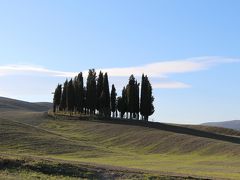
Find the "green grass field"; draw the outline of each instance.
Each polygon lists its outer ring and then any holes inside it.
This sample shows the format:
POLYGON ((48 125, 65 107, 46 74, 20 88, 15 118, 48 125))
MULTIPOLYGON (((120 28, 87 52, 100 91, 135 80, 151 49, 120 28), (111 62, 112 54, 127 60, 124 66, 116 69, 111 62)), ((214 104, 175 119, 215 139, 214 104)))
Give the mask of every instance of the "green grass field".
MULTIPOLYGON (((83 166, 87 165, 91 167, 87 173, 94 173, 93 169, 103 168, 108 172, 117 172, 119 175, 118 179, 147 179, 151 177, 159 177, 160 179, 175 178, 186 179, 186 177, 217 179, 240 179, 240 145, 235 143, 171 132, 150 128, 131 125, 116 124, 99 121, 86 121, 50 118, 46 114, 39 112, 16 111, 12 113, 7 112, 1 113, 0 126, 0 153, 2 158, 8 159, 10 157, 16 159, 33 159, 36 161, 48 160, 52 162, 62 162, 79 166, 83 166), (140 176, 135 176, 138 174, 144 174, 140 176), (124 176, 124 173, 129 175, 124 176)), ((36 178, 47 179, 75 179, 71 176, 64 176, 60 174, 48 174, 25 169, 4 169, 0 171, 0 177, 20 179, 32 179, 36 178)), ((222 134, 239 136, 238 131, 231 131, 224 129, 216 129, 222 134)), ((197 126, 190 127, 208 131, 212 131, 217 128, 209 128, 197 126)))

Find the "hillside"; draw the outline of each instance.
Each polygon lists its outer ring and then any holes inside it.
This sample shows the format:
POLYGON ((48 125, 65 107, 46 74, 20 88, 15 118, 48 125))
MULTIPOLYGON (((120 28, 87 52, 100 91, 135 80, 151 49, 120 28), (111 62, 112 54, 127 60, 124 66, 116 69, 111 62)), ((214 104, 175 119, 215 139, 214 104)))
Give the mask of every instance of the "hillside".
POLYGON ((240 120, 233 120, 231 121, 216 122, 212 122, 204 123, 201 125, 210 126, 220 127, 234 129, 240 131, 240 120))
MULTIPOLYGON (((44 162, 44 166, 48 166, 52 167, 51 163, 56 164, 63 163, 62 175, 66 175, 66 165, 74 169, 88 166, 86 174, 94 174, 101 169, 104 169, 99 177, 108 177, 113 180, 115 176, 121 179, 130 179, 134 177, 137 179, 143 179, 146 177, 156 177, 177 179, 184 179, 189 176, 197 178, 203 177, 217 179, 225 177, 232 179, 240 178, 238 171, 240 163, 239 157, 240 153, 240 144, 214 138, 208 138, 181 132, 181 126, 179 125, 166 125, 161 128, 147 127, 132 124, 120 123, 99 120, 71 120, 67 118, 59 119, 51 118, 41 112, 35 112, 17 111, 13 113, 2 113, 0 120, 0 152, 3 160, 9 161, 10 156, 15 159, 26 160, 21 166, 23 171, 16 172, 16 176, 26 176, 25 169, 33 161, 37 163, 44 162), (179 127, 179 130, 167 130, 166 127, 179 127), (136 175, 141 173, 141 177, 136 175)), ((199 131, 203 126, 200 127, 182 126, 195 132, 194 128, 199 131)), ((38 169, 41 177, 45 177, 46 172, 38 169)), ((221 134, 228 134, 227 129, 221 128, 221 134)), ((58 173, 53 170, 50 176, 58 176, 58 173)), ((209 132, 213 129, 206 129, 202 132, 209 132)), ((7 173, 0 170, 0 175, 7 173)), ((35 172, 29 172, 28 176, 30 176, 35 172)), ((33 169, 40 166, 34 166, 33 169)))
POLYGON ((4 179, 25 179, 37 176, 41 179, 74 179, 78 178, 103 179, 195 179, 240 179, 238 167, 240 166, 240 132, 230 129, 198 125, 184 125, 156 123, 144 123, 140 121, 114 120, 101 120, 84 117, 80 118, 70 118, 66 116, 51 117, 45 112, 51 104, 47 103, 31 103, 4 98, 0 98, 0 104, 6 108, 1 108, 0 127, 0 176, 4 179))
POLYGON ((32 103, 24 101, 17 100, 3 97, 0 97, 0 112, 9 111, 33 111, 37 112, 46 111, 52 108, 52 103, 47 103, 43 102, 39 103, 32 103))

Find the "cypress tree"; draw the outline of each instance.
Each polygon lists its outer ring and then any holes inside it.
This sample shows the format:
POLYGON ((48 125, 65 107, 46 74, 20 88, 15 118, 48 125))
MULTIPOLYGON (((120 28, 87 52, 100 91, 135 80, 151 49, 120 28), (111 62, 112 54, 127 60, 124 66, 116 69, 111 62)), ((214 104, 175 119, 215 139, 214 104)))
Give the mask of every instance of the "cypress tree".
POLYGON ((132 74, 129 79, 129 82, 126 89, 127 91, 127 109, 130 114, 130 119, 132 119, 135 107, 134 109, 134 107, 136 103, 135 100, 136 102, 135 93, 135 82, 136 84, 135 78, 132 74))
POLYGON ((75 113, 78 112, 79 112, 79 104, 80 100, 79 95, 79 82, 77 76, 76 76, 73 81, 74 91, 74 98, 75 96, 74 101, 74 109, 75 113))
POLYGON ((144 120, 144 117, 146 113, 145 110, 146 112, 146 91, 147 93, 145 82, 145 78, 144 74, 142 74, 142 78, 141 89, 141 96, 140 105, 140 109, 141 119, 144 120))
POLYGON ((126 88, 124 87, 122 91, 122 96, 120 97, 118 97, 117 102, 117 108, 120 113, 121 118, 123 118, 125 113, 127 112, 127 99, 126 92, 126 88))
MULTIPOLYGON (((124 87, 122 91, 122 96, 123 104, 123 108, 124 112, 127 112, 128 110, 127 97, 127 89, 124 87)), ((128 115, 128 114, 127 113, 127 115, 128 115)))
POLYGON ((120 116, 122 119, 125 113, 123 102, 123 98, 121 96, 117 98, 117 109, 120 113, 120 116))
POLYGON ((59 83, 56 88, 54 93, 53 104, 53 111, 55 112, 59 110, 59 108, 61 100, 62 91, 62 87, 59 83))
POLYGON ((103 112, 102 111, 101 97, 103 90, 103 74, 100 70, 99 75, 97 81, 97 101, 96 108, 99 112, 100 116, 103 112))
POLYGON ((111 110, 113 114, 113 119, 115 117, 116 107, 116 97, 117 95, 116 90, 114 84, 112 85, 111 96, 111 110))
POLYGON ((84 113, 86 116, 87 112, 87 88, 85 87, 83 87, 83 107, 84 113))
POLYGON ((82 113, 83 112, 84 104, 84 84, 82 72, 81 71, 78 75, 79 87, 79 105, 78 110, 82 113))
POLYGON ((143 74, 142 76, 141 93, 141 97, 140 112, 142 116, 142 120, 143 119, 146 121, 148 121, 148 117, 151 116, 154 112, 154 108, 153 104, 154 98, 152 95, 152 87, 148 79, 148 77, 143 74))
POLYGON ((147 115, 146 119, 148 122, 148 117, 152 115, 153 114, 155 110, 154 111, 154 106, 153 104, 154 98, 152 94, 152 86, 147 77, 146 76, 147 81, 146 79, 147 83, 147 96, 148 94, 147 99, 147 104, 148 102, 147 106, 148 104, 147 109, 147 115))
POLYGON ((77 110, 79 112, 83 112, 83 78, 82 73, 81 71, 78 75, 78 76, 75 77, 73 82, 74 86, 75 102, 74 106, 75 110, 77 110))
POLYGON ((75 102, 74 98, 75 99, 74 95, 74 91, 73 80, 71 79, 68 84, 67 93, 67 106, 68 112, 69 110, 71 114, 74 110, 74 106, 75 102))
POLYGON ((110 97, 109 86, 108 77, 107 73, 104 74, 103 85, 103 90, 101 96, 100 101, 102 105, 103 111, 105 117, 110 117, 111 113, 110 104, 110 97))
POLYGON ((66 80, 64 84, 61 98, 60 106, 60 110, 62 111, 66 111, 67 105, 67 94, 68 80, 66 80))
POLYGON ((133 109, 134 113, 134 119, 135 117, 138 121, 139 117, 139 84, 136 80, 134 86, 134 105, 133 109))
POLYGON ((86 101, 87 107, 90 111, 90 114, 95 114, 96 104, 97 95, 96 90, 96 73, 94 69, 90 69, 89 72, 87 80, 87 88, 86 101))

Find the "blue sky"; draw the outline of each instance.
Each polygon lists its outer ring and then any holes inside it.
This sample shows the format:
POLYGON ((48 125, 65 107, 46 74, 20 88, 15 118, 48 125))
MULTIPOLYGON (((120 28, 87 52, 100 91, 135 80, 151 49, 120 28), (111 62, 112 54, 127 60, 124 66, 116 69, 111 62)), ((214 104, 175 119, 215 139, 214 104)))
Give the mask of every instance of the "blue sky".
POLYGON ((237 79, 240 75, 239 53, 240 45, 239 41, 240 23, 240 2, 236 0, 203 0, 199 1, 185 0, 167 0, 163 1, 157 0, 106 1, 54 0, 29 1, 4 0, 0 2, 0 96, 6 96, 29 101, 52 101, 51 93, 58 82, 63 82, 66 77, 70 77, 80 71, 85 71, 90 68, 103 69, 109 72, 112 77, 111 82, 116 82, 119 91, 121 86, 127 83, 127 78, 132 72, 137 76, 143 72, 148 74, 151 78, 154 89, 156 112, 152 119, 156 121, 179 123, 199 123, 209 121, 240 119, 240 84, 237 79))

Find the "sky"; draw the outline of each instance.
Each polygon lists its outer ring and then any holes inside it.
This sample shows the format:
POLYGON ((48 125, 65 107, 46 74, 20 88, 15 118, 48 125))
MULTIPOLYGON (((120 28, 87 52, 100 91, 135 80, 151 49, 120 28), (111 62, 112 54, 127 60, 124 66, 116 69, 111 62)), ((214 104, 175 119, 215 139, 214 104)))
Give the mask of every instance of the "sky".
POLYGON ((119 1, 109 0, 91 0, 87 1, 75 0, 43 0, 39 1, 29 0, 0 0, 0 96, 15 98, 32 102, 52 101, 52 94, 57 84, 76 75, 82 71, 86 77, 88 69, 94 68, 98 71, 101 69, 109 74, 111 83, 115 84, 119 95, 123 86, 127 84, 129 75, 134 74, 139 81, 142 73, 147 74, 150 78, 153 88, 155 112, 150 119, 154 121, 173 123, 196 124, 212 121, 222 121, 240 119, 240 85, 239 81, 240 73, 240 40, 239 36, 240 28, 240 0, 201 0, 196 1, 188 0, 123 0, 119 1))

